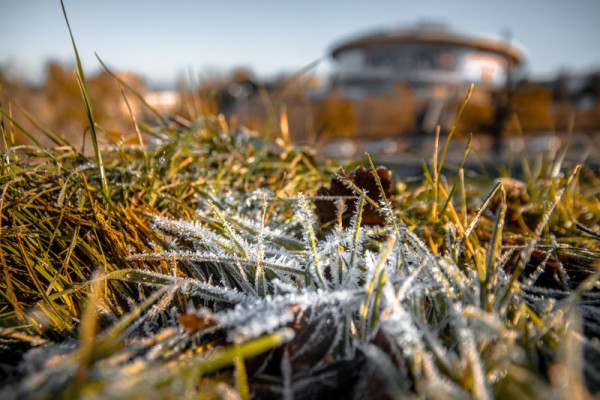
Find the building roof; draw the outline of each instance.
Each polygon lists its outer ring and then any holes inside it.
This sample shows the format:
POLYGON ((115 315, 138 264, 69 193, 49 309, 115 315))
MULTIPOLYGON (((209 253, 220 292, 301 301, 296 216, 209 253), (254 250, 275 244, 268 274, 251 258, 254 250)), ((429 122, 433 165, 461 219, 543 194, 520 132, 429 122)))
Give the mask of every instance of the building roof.
POLYGON ((448 30, 442 25, 421 24, 414 27, 386 30, 376 32, 355 38, 337 45, 331 52, 332 57, 337 58, 339 54, 349 49, 358 48, 369 45, 393 44, 406 43, 424 43, 447 44, 474 48, 494 52, 510 57, 516 65, 521 61, 523 54, 521 50, 515 45, 499 40, 481 37, 465 36, 448 30))

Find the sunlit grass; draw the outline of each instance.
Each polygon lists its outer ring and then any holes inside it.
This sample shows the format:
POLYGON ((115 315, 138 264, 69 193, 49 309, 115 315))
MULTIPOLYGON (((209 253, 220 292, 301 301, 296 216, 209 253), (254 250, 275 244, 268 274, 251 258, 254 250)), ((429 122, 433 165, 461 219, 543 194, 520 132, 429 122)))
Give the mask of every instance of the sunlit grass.
MULTIPOLYGON (((542 156, 538 162, 523 160, 523 176, 496 180, 465 178, 465 161, 471 151, 469 140, 457 176, 445 177, 443 167, 451 133, 438 161, 437 145, 420 181, 408 183, 396 176, 390 189, 386 189, 369 154, 363 172, 371 189, 339 170, 334 160, 320 160, 311 149, 291 144, 285 121, 280 124, 279 140, 264 139, 266 135, 231 130, 223 116, 205 113, 184 126, 161 117, 156 124, 138 125, 141 146, 96 147, 92 158, 55 138, 60 147, 10 146, 1 154, 0 295, 0 398, 315 398, 319 397, 390 398, 576 398, 599 391, 600 323, 598 284, 600 213, 596 174, 588 167, 565 163, 564 148, 542 156), (320 185, 344 187, 351 195, 318 196, 320 185), (334 207, 335 221, 320 221, 317 207, 334 207), (364 224, 368 206, 380 217, 376 226, 364 224)), ((19 124, 2 108, 2 133, 5 144, 19 124)), ((95 125, 80 70, 83 105, 95 125)))
MULTIPOLYGON (((399 394, 488 397, 536 396, 556 389, 552 374, 561 366, 577 368, 591 388, 597 384, 594 368, 582 355, 567 354, 563 346, 577 346, 597 355, 597 295, 590 288, 597 282, 599 205, 593 193, 595 177, 588 168, 583 178, 579 167, 555 168, 561 154, 549 155, 544 167, 531 171, 520 187, 505 187, 508 181, 488 182, 489 193, 467 187, 485 187, 485 181, 471 186, 460 169, 450 188, 442 176, 442 163, 432 166, 434 180, 427 173, 420 184, 403 185, 399 180, 389 198, 368 192, 300 148, 288 144, 285 149, 258 136, 227 132, 217 116, 203 115, 187 129, 173 125, 151 128, 154 144, 141 147, 117 147, 102 154, 110 197, 110 208, 102 188, 102 176, 95 161, 70 148, 12 147, 2 154, 2 331, 4 349, 18 358, 26 354, 44 369, 6 370, 18 378, 15 384, 4 386, 5 396, 62 395, 69 396, 166 397, 188 390, 207 393, 226 387, 244 397, 283 392, 302 396, 301 380, 314 379, 313 389, 320 387, 325 371, 343 381, 345 362, 365 369, 365 380, 382 382, 385 397, 399 394), (330 176, 343 182, 355 193, 357 205, 350 227, 319 226, 311 200, 330 176), (363 208, 368 203, 381 211, 385 225, 370 228, 361 224, 363 208), (253 358, 266 351, 281 370, 279 377, 255 368, 253 358), (520 205, 513 192, 524 186, 531 202, 520 205), (285 342, 285 358, 269 351, 285 342), (276 380, 265 387, 253 386, 265 376, 276 380), (61 359, 60 368, 47 368, 56 359, 61 359), (588 287, 573 292, 584 281, 588 287)), ((367 166, 378 190, 385 192, 369 156, 367 166)), ((573 393, 586 389, 573 383, 562 388, 573 393)))

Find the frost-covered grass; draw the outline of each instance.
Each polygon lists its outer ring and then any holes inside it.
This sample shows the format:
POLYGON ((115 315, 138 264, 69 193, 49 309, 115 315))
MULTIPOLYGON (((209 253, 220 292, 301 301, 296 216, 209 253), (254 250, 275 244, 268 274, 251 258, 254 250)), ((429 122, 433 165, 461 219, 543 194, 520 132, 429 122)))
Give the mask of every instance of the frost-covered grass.
MULTIPOLYGON (((317 398, 322 396, 363 398, 524 398, 573 397, 599 390, 600 379, 597 369, 599 356, 598 221, 597 177, 585 166, 563 166, 560 154, 546 154, 537 165, 529 165, 523 180, 463 181, 464 172, 446 178, 436 160, 418 183, 404 183, 397 176, 389 197, 367 192, 338 172, 335 163, 319 161, 303 148, 229 130, 223 118, 202 115, 190 127, 144 127, 156 143, 142 148, 115 147, 103 152, 107 194, 95 161, 70 148, 9 147, 2 155, 1 306, 2 398, 160 398, 196 396, 232 398, 317 398), (348 187, 353 196, 317 197, 317 188, 331 178, 348 187), (317 218, 314 200, 336 207, 337 221, 325 223, 317 218), (362 224, 365 206, 373 206, 382 217, 378 227, 362 224), (354 202, 354 214, 344 211, 354 202)), ((385 191, 369 158, 363 163, 381 193, 385 191)), ((5 127, 3 138, 9 143, 10 132, 5 127)))
POLYGON ((598 282, 600 215, 597 175, 587 166, 564 163, 564 149, 523 161, 520 179, 469 179, 461 167, 455 177, 444 172, 445 149, 438 155, 437 144, 419 182, 384 181, 369 156, 362 163, 366 168, 354 175, 339 169, 334 161, 316 159, 311 149, 286 142, 287 132, 231 132, 223 116, 203 115, 185 126, 159 118, 156 125, 140 125, 140 146, 98 147, 93 116, 81 67, 78 78, 92 129, 93 154, 90 158, 49 130, 44 131, 60 147, 13 146, 11 130, 20 128, 7 109, 0 109, 3 149, 0 161, 0 269, 0 398, 46 398, 344 398, 367 399, 408 398, 581 398, 600 391, 600 323, 598 282))

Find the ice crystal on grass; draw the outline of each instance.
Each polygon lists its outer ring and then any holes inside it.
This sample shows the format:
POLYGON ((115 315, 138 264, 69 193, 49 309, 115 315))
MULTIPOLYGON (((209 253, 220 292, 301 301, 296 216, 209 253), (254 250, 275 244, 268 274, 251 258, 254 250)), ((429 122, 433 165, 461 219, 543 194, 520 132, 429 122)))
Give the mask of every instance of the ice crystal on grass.
MULTIPOLYGON (((36 343, 21 364, 27 377, 14 387, 1 389, 0 396, 8 398, 31 397, 38 389, 49 395, 62 394, 61 387, 73 376, 75 395, 84 396, 93 390, 96 397, 161 397, 151 388, 161 388, 167 395, 198 387, 201 377, 229 367, 233 386, 220 387, 214 381, 206 392, 250 391, 251 395, 302 399, 334 393, 341 396, 351 393, 357 398, 436 397, 489 399, 508 391, 528 397, 548 395, 555 384, 540 377, 539 365, 575 365, 589 387, 600 384, 599 373, 593 368, 600 359, 600 300, 594 276, 587 274, 580 287, 563 262, 566 256, 577 259, 579 269, 593 272, 594 250, 562 244, 554 235, 543 233, 566 188, 556 188, 531 235, 515 243, 504 243, 503 184, 495 184, 479 209, 467 216, 425 226, 405 224, 390 197, 390 183, 381 183, 381 176, 362 169, 360 175, 369 178, 369 191, 340 173, 331 179, 337 190, 326 191, 327 196, 280 196, 262 189, 247 193, 231 190, 224 194, 202 188, 186 220, 155 214, 144 244, 127 247, 131 253, 123 259, 124 268, 109 270, 79 287, 90 288, 87 303, 100 323, 82 322, 80 342, 71 351, 36 343), (538 285, 551 266, 556 269, 556 288, 538 285), (55 369, 43 369, 48 358, 62 361, 55 369), (124 284, 105 296, 101 285, 124 284), (76 386, 88 381, 100 384, 97 389, 76 386), (571 351, 585 352, 585 357, 573 358, 571 351)), ((449 199, 444 212, 454 213, 449 199)))
MULTIPOLYGON (((415 389, 410 385, 398 384, 398 380, 414 376, 430 383, 419 386, 426 393, 431 393, 431 382, 437 382, 459 397, 491 398, 494 384, 509 366, 521 362, 514 354, 523 354, 523 338, 509 321, 507 311, 521 309, 526 299, 545 320, 545 329, 534 331, 533 335, 542 338, 548 330, 559 329, 555 306, 548 308, 547 296, 535 297, 514 291, 509 295, 510 279, 501 268, 491 267, 504 263, 488 253, 487 263, 496 286, 486 286, 492 277, 483 277, 473 270, 461 268, 450 255, 464 251, 464 241, 448 240, 448 255, 436 255, 409 229, 397 220, 386 198, 379 202, 388 222, 384 229, 370 230, 360 223, 366 197, 364 192, 357 193, 354 213, 348 226, 317 233, 318 226, 311 204, 301 193, 293 204, 281 202, 270 222, 277 221, 276 228, 264 224, 267 200, 275 198, 263 192, 251 194, 250 199, 228 199, 228 205, 209 200, 205 205, 217 216, 216 223, 155 218, 156 227, 181 239, 177 249, 129 256, 132 262, 190 262, 210 278, 208 282, 134 271, 146 284, 175 285, 177 292, 207 300, 204 306, 187 317, 197 321, 198 332, 224 332, 227 342, 240 344, 290 327, 302 341, 284 349, 280 361, 280 391, 290 397, 311 381, 310 370, 318 377, 324 355, 333 363, 347 362, 363 352, 378 368, 387 368, 381 379, 389 390, 402 392, 415 389), (493 300, 485 310, 482 295, 491 292, 493 300), (307 367, 299 361, 320 354, 307 367), (471 384, 465 386, 463 376, 472 376, 471 384), (295 220, 281 217, 290 212, 296 215, 295 220), (511 308, 501 308, 506 302, 507 295, 511 308), (387 354, 385 359, 373 359, 383 353, 387 354), (233 306, 223 308, 223 302, 233 306)), ((474 229, 481 211, 469 227, 467 233, 474 229)), ((581 309, 592 315, 582 303, 581 309)))

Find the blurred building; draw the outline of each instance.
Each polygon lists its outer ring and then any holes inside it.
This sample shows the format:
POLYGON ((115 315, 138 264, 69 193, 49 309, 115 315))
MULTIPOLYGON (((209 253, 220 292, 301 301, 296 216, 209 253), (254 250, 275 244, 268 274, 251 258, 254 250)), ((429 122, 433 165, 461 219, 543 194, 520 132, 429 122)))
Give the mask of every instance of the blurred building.
POLYGON ((337 62, 337 71, 334 79, 335 83, 351 94, 357 95, 376 90, 385 90, 393 82, 407 82, 419 89, 423 88, 428 91, 432 85, 440 84, 447 85, 474 83, 487 88, 502 87, 506 83, 510 70, 520 66, 523 55, 518 48, 505 42, 482 37, 469 37, 451 31, 441 25, 423 24, 414 27, 383 31, 355 38, 337 45, 330 53, 337 62))
POLYGON ((346 99, 351 102, 355 110, 355 127, 345 135, 357 137, 379 137, 417 131, 432 132, 438 124, 443 127, 452 121, 456 113, 456 103, 462 101, 471 83, 475 84, 477 88, 471 102, 491 106, 493 95, 505 89, 510 82, 523 73, 523 51, 505 41, 481 37, 466 36, 452 31, 441 25, 421 24, 411 27, 380 31, 350 39, 340 43, 332 49, 331 54, 335 64, 331 95, 346 99), (387 103, 378 107, 370 113, 372 120, 377 120, 384 129, 374 129, 370 121, 362 121, 357 116, 375 100, 393 97, 394 103, 387 103), (400 125, 393 119, 399 112, 407 114, 400 125), (410 122, 407 108, 415 119, 410 122))

